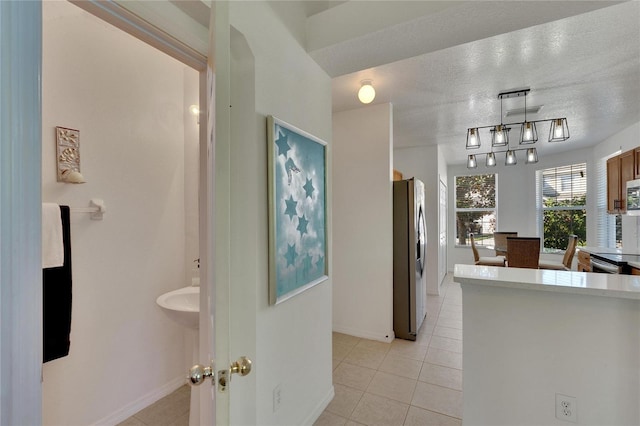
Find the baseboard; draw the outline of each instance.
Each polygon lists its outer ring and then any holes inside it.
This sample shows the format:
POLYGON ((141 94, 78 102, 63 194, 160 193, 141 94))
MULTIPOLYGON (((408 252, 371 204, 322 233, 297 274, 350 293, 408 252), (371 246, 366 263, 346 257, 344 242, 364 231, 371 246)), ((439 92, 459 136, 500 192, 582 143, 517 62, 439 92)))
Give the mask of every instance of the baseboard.
POLYGON ((395 332, 391 331, 382 336, 377 333, 373 333, 369 331, 365 331, 352 328, 339 326, 334 324, 332 328, 334 332, 341 333, 357 337, 389 343, 393 341, 395 337, 394 333, 395 332))
POLYGON ((95 422, 92 426, 96 425, 105 426, 116 425, 127 419, 141 410, 170 394, 186 383, 186 379, 183 375, 172 380, 159 388, 154 390, 134 401, 130 403, 113 413, 95 422))
POLYGON ((335 395, 335 391, 333 385, 332 385, 329 390, 327 394, 311 412, 303 422, 302 425, 313 425, 319 417, 333 399, 335 395))

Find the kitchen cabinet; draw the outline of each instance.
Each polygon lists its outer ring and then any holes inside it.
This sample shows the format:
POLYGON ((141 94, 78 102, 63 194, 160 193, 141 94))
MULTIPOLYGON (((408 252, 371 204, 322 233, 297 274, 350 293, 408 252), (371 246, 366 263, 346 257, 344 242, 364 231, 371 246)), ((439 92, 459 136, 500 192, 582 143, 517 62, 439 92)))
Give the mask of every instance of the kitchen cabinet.
POLYGON ((626 212, 626 182, 635 178, 636 168, 636 150, 628 151, 607 160, 607 212, 613 214, 622 214, 626 212))
POLYGON ((640 147, 636 148, 635 148, 634 152, 635 162, 635 168, 634 179, 640 179, 640 147))
POLYGON ((580 250, 577 255, 578 262, 577 269, 580 272, 591 272, 591 268, 590 255, 588 252, 580 250))

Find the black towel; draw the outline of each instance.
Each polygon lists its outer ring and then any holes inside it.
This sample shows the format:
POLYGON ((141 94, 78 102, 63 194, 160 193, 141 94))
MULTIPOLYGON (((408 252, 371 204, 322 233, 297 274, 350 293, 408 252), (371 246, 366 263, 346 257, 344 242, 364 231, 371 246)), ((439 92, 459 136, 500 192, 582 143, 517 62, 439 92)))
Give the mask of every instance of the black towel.
POLYGON ((70 228, 70 210, 68 206, 60 206, 63 231, 64 259, 63 266, 43 269, 43 363, 69 355, 70 345, 72 286, 71 247, 70 228))

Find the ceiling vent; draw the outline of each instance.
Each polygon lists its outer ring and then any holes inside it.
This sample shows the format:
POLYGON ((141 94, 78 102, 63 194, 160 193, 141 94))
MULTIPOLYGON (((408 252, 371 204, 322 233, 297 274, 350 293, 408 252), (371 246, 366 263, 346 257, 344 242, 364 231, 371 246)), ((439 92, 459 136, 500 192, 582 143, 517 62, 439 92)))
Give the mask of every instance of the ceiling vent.
MULTIPOLYGON (((515 109, 507 110, 504 117, 523 115, 525 114, 525 108, 517 108, 515 109)), ((543 107, 543 105, 538 105, 540 106, 527 106, 526 109, 526 113, 529 114, 535 114, 539 112, 543 107)))

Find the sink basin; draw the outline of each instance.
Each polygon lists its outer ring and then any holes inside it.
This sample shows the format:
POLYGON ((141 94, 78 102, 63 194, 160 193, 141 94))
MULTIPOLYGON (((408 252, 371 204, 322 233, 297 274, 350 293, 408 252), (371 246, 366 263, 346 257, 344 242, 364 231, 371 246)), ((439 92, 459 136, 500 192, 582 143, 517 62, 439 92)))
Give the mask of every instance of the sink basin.
POLYGON ((200 289, 196 286, 189 286, 163 294, 157 298, 156 302, 170 318, 178 323, 191 329, 198 329, 199 319, 199 303, 200 289))

